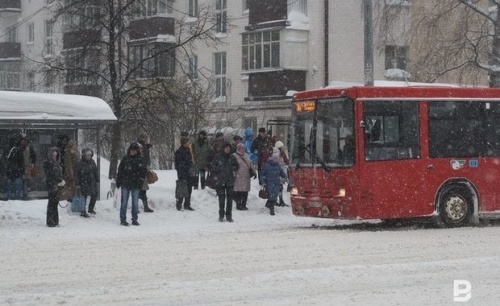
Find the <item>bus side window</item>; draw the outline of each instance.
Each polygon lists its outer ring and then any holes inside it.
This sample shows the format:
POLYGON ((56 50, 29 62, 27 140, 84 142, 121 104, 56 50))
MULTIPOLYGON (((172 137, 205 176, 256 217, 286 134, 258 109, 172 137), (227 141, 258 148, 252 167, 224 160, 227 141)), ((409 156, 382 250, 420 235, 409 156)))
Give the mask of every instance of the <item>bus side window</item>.
POLYGON ((367 121, 366 119, 367 124, 365 128, 365 133, 366 141, 369 142, 377 142, 381 140, 381 119, 377 118, 376 120, 374 117, 367 117, 367 121))

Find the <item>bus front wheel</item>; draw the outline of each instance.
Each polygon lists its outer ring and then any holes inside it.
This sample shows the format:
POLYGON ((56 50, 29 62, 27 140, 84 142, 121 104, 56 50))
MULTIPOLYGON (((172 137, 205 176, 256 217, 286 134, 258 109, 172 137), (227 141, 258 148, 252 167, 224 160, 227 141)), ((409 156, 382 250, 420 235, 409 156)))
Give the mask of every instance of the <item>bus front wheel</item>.
POLYGON ((473 211, 473 201, 471 196, 469 192, 460 187, 452 187, 445 191, 440 198, 439 205, 439 215, 441 220, 446 226, 451 227, 457 227, 467 225, 469 221, 473 211))

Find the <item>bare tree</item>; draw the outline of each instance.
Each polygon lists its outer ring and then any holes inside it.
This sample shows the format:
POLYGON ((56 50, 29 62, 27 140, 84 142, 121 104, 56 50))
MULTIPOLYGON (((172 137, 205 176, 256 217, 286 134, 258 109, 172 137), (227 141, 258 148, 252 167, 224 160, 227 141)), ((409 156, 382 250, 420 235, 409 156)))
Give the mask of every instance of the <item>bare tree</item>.
POLYGON ((202 122, 203 109, 209 100, 195 97, 206 90, 199 86, 189 86, 184 66, 193 49, 203 47, 216 45, 220 42, 214 35, 213 8, 209 5, 199 7, 196 16, 185 23, 187 16, 183 12, 173 11, 172 1, 166 0, 61 0, 54 9, 53 22, 62 21, 63 38, 61 55, 49 59, 44 63, 50 70, 62 72, 65 76, 65 92, 99 96, 107 100, 119 122, 110 128, 110 133, 104 135, 111 143, 109 176, 114 177, 117 169, 118 159, 123 151, 125 126, 135 126, 152 131, 164 130, 173 132, 170 128, 179 128, 179 111, 193 106, 198 111, 183 112, 182 116, 190 115, 188 122, 202 122), (158 13, 168 13, 184 16, 180 18, 155 18, 158 13), (180 80, 174 77, 181 75, 180 80), (150 20, 149 24, 143 21, 150 20))
MULTIPOLYGON (((407 45, 410 49, 407 69, 411 76, 411 81, 430 82, 442 81, 447 82, 455 82, 461 84, 484 84, 488 75, 491 87, 500 87, 499 61, 500 37, 500 24, 497 13, 500 1, 496 0, 492 1, 494 7, 489 7, 487 0, 427 0, 410 2, 404 1, 398 2, 406 5, 387 5, 387 0, 384 5, 379 4, 377 22, 379 30, 377 34, 381 43, 378 47, 378 51, 383 51, 383 46, 393 44, 407 45)), ((398 4, 397 0, 392 3, 398 4)))

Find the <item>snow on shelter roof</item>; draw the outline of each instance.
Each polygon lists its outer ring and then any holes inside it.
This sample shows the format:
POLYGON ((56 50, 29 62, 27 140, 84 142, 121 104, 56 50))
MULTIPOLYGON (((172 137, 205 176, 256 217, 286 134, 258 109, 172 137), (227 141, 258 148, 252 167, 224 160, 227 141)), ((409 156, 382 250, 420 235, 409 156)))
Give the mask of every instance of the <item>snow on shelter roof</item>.
POLYGON ((23 92, 0 91, 0 124, 30 124, 37 123, 44 124, 95 125, 111 123, 117 121, 116 117, 109 106, 104 100, 95 97, 76 95, 23 92))

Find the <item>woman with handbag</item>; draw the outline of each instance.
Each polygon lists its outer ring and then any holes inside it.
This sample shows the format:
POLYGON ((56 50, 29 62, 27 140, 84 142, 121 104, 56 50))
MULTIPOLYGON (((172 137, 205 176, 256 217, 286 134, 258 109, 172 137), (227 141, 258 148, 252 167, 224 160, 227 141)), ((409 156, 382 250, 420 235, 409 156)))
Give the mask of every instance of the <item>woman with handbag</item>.
POLYGON ((272 155, 265 164, 262 169, 262 184, 267 190, 268 194, 268 198, 265 206, 270 209, 270 215, 275 215, 274 210, 274 206, 277 205, 277 200, 281 189, 281 185, 280 178, 287 179, 286 173, 282 170, 284 169, 279 165, 280 153, 278 149, 274 149, 272 155))
POLYGON ((232 155, 236 157, 236 159, 239 165, 239 168, 236 174, 234 185, 234 192, 233 197, 236 204, 236 210, 248 210, 247 205, 246 207, 249 192, 251 186, 250 181, 251 177, 256 178, 256 173, 252 166, 251 161, 248 155, 245 151, 246 147, 243 143, 239 143, 236 147, 236 152, 232 155))

